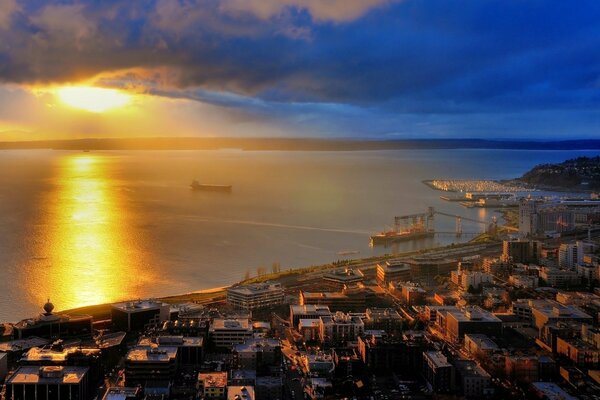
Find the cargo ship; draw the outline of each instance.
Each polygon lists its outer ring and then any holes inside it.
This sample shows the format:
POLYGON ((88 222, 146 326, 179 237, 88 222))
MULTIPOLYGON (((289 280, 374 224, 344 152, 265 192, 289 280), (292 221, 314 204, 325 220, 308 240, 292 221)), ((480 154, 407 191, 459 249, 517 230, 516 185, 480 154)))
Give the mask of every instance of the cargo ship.
POLYGON ((232 185, 228 185, 208 184, 202 184, 200 183, 196 180, 194 180, 190 185, 191 190, 198 191, 212 191, 227 192, 231 192, 232 190, 232 185))
POLYGON ((384 231, 371 236, 370 237, 370 246, 382 245, 386 245, 395 242, 407 241, 412 240, 433 237, 435 233, 431 231, 420 229, 406 229, 408 230, 396 231, 397 230, 384 231))

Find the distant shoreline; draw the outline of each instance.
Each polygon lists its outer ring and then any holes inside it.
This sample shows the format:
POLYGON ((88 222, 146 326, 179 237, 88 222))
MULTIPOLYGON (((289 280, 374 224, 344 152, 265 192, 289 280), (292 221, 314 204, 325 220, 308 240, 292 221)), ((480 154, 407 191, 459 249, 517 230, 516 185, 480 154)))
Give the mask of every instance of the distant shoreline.
POLYGON ((275 151, 279 150, 292 151, 344 151, 389 150, 480 149, 515 150, 600 150, 600 140, 568 140, 558 141, 459 139, 404 139, 390 140, 346 139, 292 138, 231 138, 181 137, 170 138, 166 137, 149 137, 145 138, 95 138, 60 140, 5 141, 0 143, 0 150, 15 150, 36 149, 59 150, 94 151, 103 150, 216 150, 235 149, 249 151, 275 151))

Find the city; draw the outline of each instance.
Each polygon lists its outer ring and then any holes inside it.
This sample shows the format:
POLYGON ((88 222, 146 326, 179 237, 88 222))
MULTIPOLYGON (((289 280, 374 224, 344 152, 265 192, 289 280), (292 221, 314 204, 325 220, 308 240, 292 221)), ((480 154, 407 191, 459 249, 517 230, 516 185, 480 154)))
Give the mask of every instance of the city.
POLYGON ((53 399, 149 399, 182 398, 221 399, 421 399, 459 396, 472 399, 489 398, 594 399, 600 389, 600 331, 597 326, 600 309, 600 238, 596 226, 600 213, 599 200, 564 201, 523 198, 520 202, 518 231, 505 238, 420 251, 402 256, 387 256, 375 261, 338 262, 310 272, 283 274, 276 270, 229 287, 202 300, 174 303, 156 299, 136 300, 110 304, 108 312, 86 315, 53 312, 54 306, 49 299, 40 315, 12 324, 4 324, 0 344, 0 379, 6 378, 4 393, 6 400, 53 399))

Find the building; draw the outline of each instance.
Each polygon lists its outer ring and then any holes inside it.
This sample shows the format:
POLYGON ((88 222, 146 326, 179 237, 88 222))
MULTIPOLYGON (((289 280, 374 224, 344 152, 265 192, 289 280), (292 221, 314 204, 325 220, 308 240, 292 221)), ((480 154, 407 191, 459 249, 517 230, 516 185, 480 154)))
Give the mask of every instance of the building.
POLYGON ((444 255, 440 256, 417 256, 405 261, 410 267, 411 277, 415 279, 425 279, 430 281, 438 275, 447 275, 457 266, 458 260, 453 258, 448 258, 444 255))
POLYGON ((170 319, 170 305, 157 300, 138 300, 140 301, 124 302, 112 304, 111 309, 111 316, 113 325, 116 329, 128 332, 133 331, 141 331, 150 326, 156 326, 170 319))
POLYGON ((497 344, 486 335, 482 334, 465 334, 464 339, 464 346, 465 350, 475 357, 484 358, 490 357, 494 353, 500 350, 497 344))
POLYGON ((229 375, 229 379, 228 384, 235 386, 250 386, 254 387, 256 383, 257 372, 255 370, 247 369, 233 369, 235 370, 230 370, 229 375))
POLYGON ((0 382, 4 382, 4 380, 6 377, 8 373, 8 355, 5 353, 1 353, 0 351, 0 382))
POLYGON ((227 386, 227 400, 256 400, 254 389, 254 387, 250 386, 227 386))
POLYGON ((400 297, 403 303, 410 305, 420 305, 425 303, 426 297, 427 292, 416 283, 410 282, 406 282, 401 284, 400 285, 400 297))
POLYGON ((533 325, 540 330, 545 324, 552 324, 560 322, 569 322, 592 323, 593 318, 575 306, 567 305, 563 305, 555 301, 550 300, 540 301, 532 302, 531 309, 533 325))
POLYGON ((234 307, 249 310, 265 307, 279 305, 283 303, 285 295, 284 290, 280 283, 259 283, 261 284, 245 285, 232 287, 227 289, 227 302, 234 307))
POLYGON ((319 340, 320 323, 320 319, 301 319, 298 325, 298 331, 303 337, 304 341, 314 341, 319 340))
POLYGON ((576 265, 583 263, 583 242, 578 241, 577 243, 564 243, 559 246, 558 253, 558 264, 559 268, 566 269, 574 269, 576 265))
POLYGON ((227 319, 215 318, 209 328, 209 335, 215 346, 220 347, 230 347, 234 345, 243 343, 247 340, 253 337, 253 330, 252 326, 247 318, 227 319))
POLYGON ((111 387, 107 388, 106 392, 101 400, 138 400, 141 396, 141 388, 137 387, 120 387, 114 386, 116 387, 111 387))
POLYGON ((551 382, 533 382, 531 386, 534 393, 538 398, 546 400, 577 400, 579 398, 571 395, 555 383, 551 382))
POLYGON ((484 310, 478 307, 467 307, 462 309, 449 310, 438 316, 438 323, 442 328, 451 340, 458 341, 462 340, 465 334, 474 333, 486 334, 490 336, 497 336, 501 334, 502 330, 502 321, 491 313, 484 310))
POLYGON ((332 355, 328 353, 320 351, 315 353, 305 354, 300 357, 300 363, 305 371, 306 375, 320 377, 331 377, 335 369, 335 364, 332 355))
POLYGON ((21 366, 15 372, 6 382, 6 400, 54 400, 73 399, 86 400, 91 398, 91 382, 88 381, 88 368, 75 366, 47 366, 43 367, 35 366, 21 366))
POLYGON ((539 283, 539 279, 537 276, 513 274, 509 276, 509 283, 513 286, 519 288, 524 288, 533 289, 537 288, 539 283))
POLYGON ((363 309, 366 307, 367 299, 370 296, 364 288, 357 291, 351 290, 346 290, 338 292, 311 292, 300 290, 299 301, 301 305, 307 305, 311 304, 318 305, 325 305, 329 307, 334 311, 341 310, 346 310, 363 309))
POLYGON ((409 265, 405 263, 396 261, 386 261, 386 262, 377 264, 376 271, 376 276, 377 282, 381 285, 385 287, 392 281, 409 281, 411 278, 411 269, 409 265))
POLYGON ((210 373, 199 373, 197 387, 201 398, 210 399, 226 399, 227 379, 227 372, 212 372, 210 373))
POLYGON ((358 338, 358 352, 364 364, 372 373, 379 374, 388 374, 393 371, 397 374, 401 374, 410 376, 417 374, 422 370, 423 352, 425 346, 423 338, 416 336, 409 335, 397 336, 391 336, 382 331, 369 331, 358 338))
POLYGON ((541 256, 542 243, 540 241, 528 240, 503 240, 503 248, 502 261, 507 262, 529 264, 534 263, 538 263, 541 256))
POLYGON ((44 313, 42 313, 36 318, 26 319, 19 322, 13 326, 14 337, 17 339, 26 339, 32 336, 52 339, 91 335, 93 331, 92 328, 92 317, 88 315, 74 316, 63 314, 53 314, 54 306, 49 300, 43 307, 44 313))
POLYGON ((491 274, 479 271, 472 271, 464 270, 460 269, 451 272, 451 281, 462 288, 464 291, 470 288, 479 289, 483 285, 491 283, 493 279, 491 274))
POLYGON ((539 359, 535 356, 526 356, 510 355, 505 357, 505 374, 510 381, 525 383, 531 383, 539 380, 539 359))
POLYGON ((272 399, 274 400, 283 399, 283 393, 284 387, 283 378, 280 376, 264 376, 256 378, 255 393, 257 399, 272 399))
POLYGON ((399 313, 394 308, 367 308, 365 312, 365 316, 363 319, 365 330, 383 330, 389 333, 396 333, 402 331, 403 320, 399 313))
POLYGON ((281 361, 281 345, 279 340, 275 339, 259 338, 247 339, 243 344, 238 344, 233 347, 233 351, 234 361, 237 368, 255 370, 260 371, 265 369, 270 365, 278 365, 281 361))
POLYGON ((493 394, 493 390, 490 373, 488 373, 475 362, 471 360, 458 359, 453 362, 462 395, 468 398, 479 399, 486 398, 493 394))
POLYGON ((600 364, 600 350, 595 346, 583 340, 576 338, 566 338, 558 337, 556 340, 556 353, 570 359, 573 363, 579 367, 590 368, 597 368, 600 364))
POLYGON ((449 363, 446 357, 441 352, 435 351, 427 351, 423 353, 423 376, 434 392, 439 393, 450 393, 454 392, 455 382, 455 370, 453 365, 449 363))
POLYGON ((202 363, 203 359, 204 337, 188 337, 173 335, 169 336, 159 336, 153 341, 148 338, 141 339, 138 343, 139 346, 153 346, 157 345, 159 348, 170 347, 177 347, 177 356, 179 365, 184 366, 194 366, 202 363))
POLYGON ((290 305, 290 321, 294 327, 298 327, 299 323, 301 319, 308 320, 319 320, 321 316, 327 316, 332 314, 328 306, 324 305, 306 304, 308 305, 290 305))
POLYGON ((580 276, 574 271, 555 268, 549 267, 542 267, 540 271, 539 277, 544 281, 547 286, 556 287, 562 287, 576 285, 580 284, 580 276))
POLYGON ((360 270, 356 270, 348 268, 344 269, 326 273, 322 276, 324 281, 327 285, 336 290, 342 290, 346 287, 359 284, 363 282, 364 278, 364 274, 360 270))
POLYGON ((364 323, 361 318, 340 312, 336 312, 334 315, 321 317, 319 327, 319 338, 321 342, 337 343, 347 341, 353 341, 364 332, 364 323))
POLYGON ((558 233, 573 230, 575 226, 575 213, 568 205, 557 202, 546 202, 542 200, 532 199, 522 199, 519 204, 519 234, 523 237, 542 237, 548 232, 556 232, 558 233))
POLYGON ((178 351, 177 347, 165 346, 152 345, 148 346, 136 346, 127 353, 125 360, 125 380, 128 386, 134 386, 137 384, 144 384, 148 381, 171 381, 175 376, 178 365, 178 351))

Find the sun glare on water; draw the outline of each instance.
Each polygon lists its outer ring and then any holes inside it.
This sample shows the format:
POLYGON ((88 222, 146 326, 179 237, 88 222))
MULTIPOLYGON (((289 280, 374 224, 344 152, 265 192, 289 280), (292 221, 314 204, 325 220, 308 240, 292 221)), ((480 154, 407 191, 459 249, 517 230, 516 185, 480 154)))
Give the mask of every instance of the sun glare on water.
POLYGON ((60 100, 65 104, 71 107, 85 110, 91 112, 99 113, 123 107, 127 105, 131 102, 131 95, 115 89, 91 87, 85 86, 70 86, 59 88, 56 92, 60 100))

